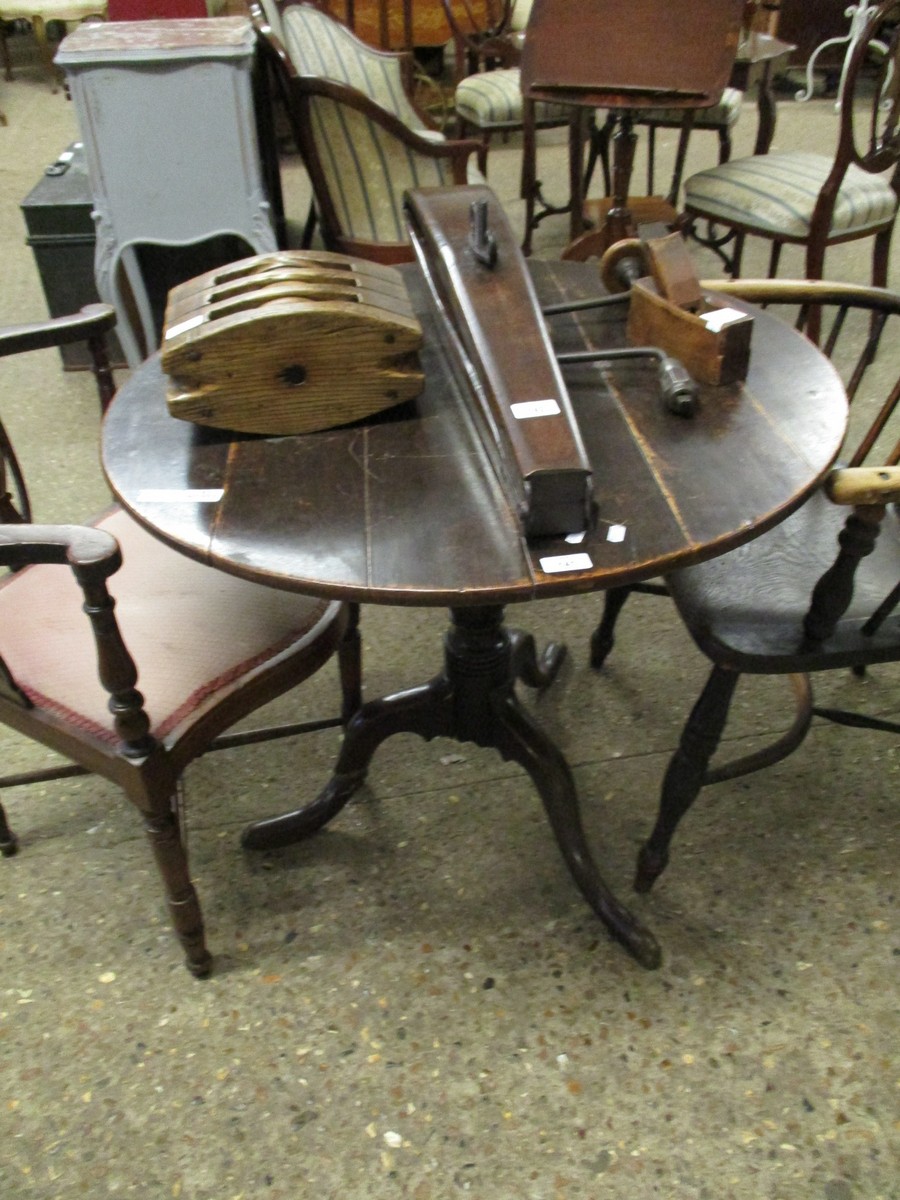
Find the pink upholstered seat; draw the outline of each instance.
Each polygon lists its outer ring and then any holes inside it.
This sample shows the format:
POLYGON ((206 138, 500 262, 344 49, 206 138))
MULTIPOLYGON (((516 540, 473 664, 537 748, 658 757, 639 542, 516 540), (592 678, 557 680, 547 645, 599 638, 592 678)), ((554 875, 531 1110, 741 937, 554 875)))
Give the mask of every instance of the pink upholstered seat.
MULTIPOLYGON (((116 601, 116 615, 126 644, 139 668, 138 683, 151 724, 151 735, 163 740, 235 680, 303 639, 313 639, 334 620, 341 605, 263 588, 177 554, 148 533, 120 508, 92 523, 114 535, 122 550, 123 566, 110 580, 109 589, 116 601)), ((0 652, 15 681, 34 703, 113 746, 119 741, 108 706, 109 695, 97 679, 95 642, 81 608, 83 596, 72 574, 54 565, 38 564, 9 576, 0 583, 0 652)))

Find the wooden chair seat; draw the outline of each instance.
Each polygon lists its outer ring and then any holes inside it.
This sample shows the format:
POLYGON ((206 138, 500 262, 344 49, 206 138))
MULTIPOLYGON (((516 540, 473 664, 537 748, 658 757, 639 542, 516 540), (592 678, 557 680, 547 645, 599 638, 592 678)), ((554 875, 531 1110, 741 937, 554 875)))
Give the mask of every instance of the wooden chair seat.
POLYGON ((726 555, 667 577, 667 585, 685 625, 700 648, 716 662, 743 673, 776 674, 850 667, 864 659, 869 662, 895 660, 900 654, 900 611, 895 611, 871 637, 862 633, 862 626, 900 580, 900 514, 890 508, 884 517, 874 551, 862 560, 855 573, 853 599, 832 635, 814 650, 804 647, 803 622, 810 605, 810 597, 826 563, 835 555, 847 512, 819 491, 794 515, 767 534, 726 555))

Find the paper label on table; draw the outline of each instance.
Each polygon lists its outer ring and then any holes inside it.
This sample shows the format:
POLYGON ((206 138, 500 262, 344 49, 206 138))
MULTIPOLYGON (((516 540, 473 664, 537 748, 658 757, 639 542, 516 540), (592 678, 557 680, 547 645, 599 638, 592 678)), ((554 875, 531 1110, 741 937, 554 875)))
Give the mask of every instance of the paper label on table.
POLYGON ((545 416, 551 416, 558 415, 561 411, 557 399, 550 398, 534 401, 513 403, 510 407, 513 416, 519 420, 545 416))
POLYGON ((745 313, 735 308, 727 308, 715 309, 699 316, 710 331, 719 332, 722 328, 746 317, 745 313))
POLYGON ((572 572, 592 569, 593 565, 591 558, 587 553, 578 553, 576 554, 545 557, 539 560, 541 569, 546 573, 557 573, 572 572))
POLYGON ((625 540, 627 529, 626 525, 614 524, 609 527, 607 534, 607 540, 611 542, 621 542, 625 540))
POLYGON ((211 488, 209 489, 141 489, 137 495, 137 502, 174 503, 216 503, 221 500, 224 494, 224 488, 211 488))
POLYGON ((166 340, 174 337, 200 325, 205 319, 204 314, 200 313, 193 316, 168 328, 165 333, 166 340))
POLYGON ((569 544, 581 544, 586 536, 586 531, 582 530, 582 531, 566 535, 564 540, 569 544))

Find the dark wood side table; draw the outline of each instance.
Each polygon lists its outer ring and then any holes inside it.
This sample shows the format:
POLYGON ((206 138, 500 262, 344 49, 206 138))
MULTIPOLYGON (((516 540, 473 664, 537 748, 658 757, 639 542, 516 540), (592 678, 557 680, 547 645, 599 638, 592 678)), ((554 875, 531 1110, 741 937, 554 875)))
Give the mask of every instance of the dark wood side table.
MULTIPOLYGON (((283 844, 305 837, 334 817, 359 787, 378 744, 400 731, 446 736, 494 748, 531 774, 576 884, 616 938, 646 967, 658 966, 661 954, 654 938, 614 896, 596 866, 583 831, 575 787, 566 759, 517 701, 516 679, 540 685, 552 674, 554 660, 536 656, 530 637, 509 633, 502 618, 505 604, 590 591, 638 580, 719 554, 756 536, 791 513, 818 483, 838 452, 846 421, 845 393, 830 364, 804 339, 773 317, 758 312, 748 385, 701 390, 699 414, 689 421, 665 411, 657 393, 655 368, 637 362, 566 367, 566 376, 594 473, 595 519, 580 545, 552 539, 526 543, 457 390, 417 266, 405 274, 426 332, 426 390, 390 421, 296 437, 258 438, 211 431, 169 417, 158 357, 138 368, 120 390, 105 419, 102 452, 107 479, 123 505, 152 532, 185 553, 238 575, 299 592, 369 603, 448 606, 451 616, 440 673, 420 687, 365 704, 350 724, 331 780, 315 800, 294 812, 254 824, 243 835, 249 848, 283 844)), ((549 318, 559 352, 624 345, 624 304, 549 318)), ((542 304, 594 295, 600 291, 594 266, 563 262, 532 264, 542 304)))

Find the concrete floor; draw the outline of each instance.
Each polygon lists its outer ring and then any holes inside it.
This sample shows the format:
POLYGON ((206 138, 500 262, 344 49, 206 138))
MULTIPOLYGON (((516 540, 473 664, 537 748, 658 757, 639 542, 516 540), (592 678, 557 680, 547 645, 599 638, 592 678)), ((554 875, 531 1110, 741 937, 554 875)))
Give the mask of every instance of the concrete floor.
MULTIPOLYGON (((896 898, 898 746, 892 737, 819 725, 785 764, 706 793, 680 831, 669 871, 649 898, 629 894, 634 851, 653 818, 659 780, 706 669, 666 601, 636 597, 623 617, 617 651, 602 674, 585 665, 599 598, 528 605, 511 614, 524 628, 567 641, 571 658, 558 685, 531 705, 572 762, 597 855, 608 878, 659 936, 666 957, 659 972, 645 973, 608 939, 567 876, 532 787, 520 770, 475 747, 397 737, 378 752, 367 788, 329 830, 304 846, 252 857, 238 848, 241 825, 313 794, 327 776, 338 743, 334 732, 210 757, 188 771, 186 793, 192 863, 217 964, 211 980, 196 983, 182 968, 138 821, 113 787, 93 777, 9 791, 3 796, 23 849, 0 867, 0 1197, 124 1196, 205 1200, 393 1197, 444 1200, 466 1193, 489 1200, 640 1200, 896 1200, 900 1193, 896 898)), ((97 409, 85 377, 61 371, 54 351, 0 364, 3 412, 32 476, 39 519, 78 520, 107 501, 97 464, 97 409)), ((20 68, 0 93, 9 124, 0 130, 0 321, 11 324, 46 312, 18 204, 76 133, 71 106, 44 81, 23 38, 10 40, 20 68)), ((364 612, 367 695, 374 697, 427 679, 438 665, 443 612, 373 609, 364 612)), ((789 722, 785 688, 759 681, 741 692, 728 737, 747 744, 789 722)), ((837 120, 828 102, 782 105, 777 145, 830 147, 837 120)), ((828 697, 849 699, 864 691, 868 709, 898 713, 897 667, 823 683, 828 697)), ((518 142, 494 149, 489 174, 517 222, 518 142)), ((331 667, 278 708, 331 712, 337 691, 331 667)), ((868 248, 845 247, 830 260, 834 277, 866 278, 868 248)), ((4 769, 44 763, 50 755, 4 733, 4 769)), ((542 141, 541 176, 564 189, 562 137, 542 141)), ((564 217, 541 226, 537 253, 555 256, 567 238, 564 217)), ((304 216, 302 171, 289 166, 291 212, 304 216)), ((752 108, 739 122, 735 154, 748 153, 755 129, 752 108)), ((710 161, 710 138, 694 137, 692 164, 710 161)), ((800 269, 789 253, 782 274, 800 269)))

